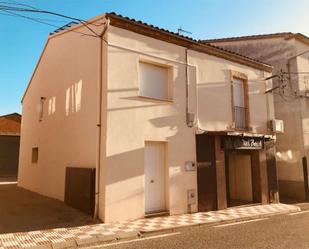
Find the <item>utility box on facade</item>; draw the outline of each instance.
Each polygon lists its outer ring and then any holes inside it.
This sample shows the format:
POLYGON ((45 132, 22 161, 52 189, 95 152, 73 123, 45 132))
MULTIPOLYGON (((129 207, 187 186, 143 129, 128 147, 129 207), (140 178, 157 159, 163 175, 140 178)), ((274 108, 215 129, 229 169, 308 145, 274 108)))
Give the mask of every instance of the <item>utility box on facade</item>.
POLYGON ((186 161, 185 164, 185 171, 195 171, 196 169, 196 163, 193 161, 186 161))
POLYGON ((187 191, 187 193, 188 205, 192 205, 196 204, 196 191, 195 189, 191 189, 187 191))
POLYGON ((278 133, 284 133, 284 124, 283 120, 274 119, 270 121, 270 127, 273 132, 278 133))

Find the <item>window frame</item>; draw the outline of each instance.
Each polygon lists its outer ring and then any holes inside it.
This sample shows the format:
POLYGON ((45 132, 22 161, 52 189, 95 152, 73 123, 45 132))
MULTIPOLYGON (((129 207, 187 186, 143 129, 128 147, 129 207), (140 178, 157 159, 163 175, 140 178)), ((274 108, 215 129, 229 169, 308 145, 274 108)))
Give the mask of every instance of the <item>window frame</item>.
POLYGON ((142 99, 146 99, 151 100, 163 102, 172 102, 174 101, 174 97, 173 92, 174 94, 173 87, 173 83, 172 85, 173 79, 173 66, 168 64, 164 64, 159 62, 149 60, 141 59, 139 59, 137 64, 138 72, 138 78, 137 82, 138 88, 137 96, 142 99), (167 73, 167 87, 166 85, 167 91, 167 98, 158 98, 151 96, 146 96, 141 94, 140 90, 141 82, 140 65, 141 63, 146 64, 152 66, 161 68, 166 69, 167 73))
POLYGON ((248 76, 245 74, 237 71, 231 70, 230 71, 231 91, 231 100, 232 120, 232 126, 234 130, 243 130, 245 131, 253 129, 250 126, 250 114, 249 97, 248 80, 248 76), (243 83, 243 93, 244 100, 245 116, 245 127, 244 129, 236 127, 236 120, 234 108, 235 107, 234 90, 234 82, 235 80, 242 81, 243 83))

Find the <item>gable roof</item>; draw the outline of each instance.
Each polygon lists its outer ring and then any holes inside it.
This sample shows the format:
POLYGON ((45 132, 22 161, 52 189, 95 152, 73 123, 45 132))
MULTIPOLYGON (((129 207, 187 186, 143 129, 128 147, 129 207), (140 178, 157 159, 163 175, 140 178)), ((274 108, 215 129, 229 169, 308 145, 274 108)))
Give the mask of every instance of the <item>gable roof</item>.
POLYGON ((306 36, 306 35, 299 33, 286 32, 282 32, 280 33, 262 34, 246 36, 232 37, 225 38, 211 39, 202 40, 199 42, 206 43, 215 43, 226 42, 237 41, 254 40, 263 39, 280 38, 284 38, 285 40, 289 40, 294 38, 304 43, 309 45, 309 37, 306 36))
POLYGON ((21 115, 17 113, 11 113, 13 114, 9 114, 1 116, 0 117, 0 135, 20 135, 21 123, 21 115))

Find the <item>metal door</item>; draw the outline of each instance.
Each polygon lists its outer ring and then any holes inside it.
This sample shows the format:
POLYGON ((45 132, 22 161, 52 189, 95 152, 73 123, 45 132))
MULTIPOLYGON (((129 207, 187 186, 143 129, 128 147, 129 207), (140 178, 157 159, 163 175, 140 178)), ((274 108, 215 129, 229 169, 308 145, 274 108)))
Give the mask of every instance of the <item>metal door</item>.
POLYGON ((197 170, 198 195, 198 211, 202 212, 209 211, 217 209, 217 186, 216 173, 215 150, 215 136, 200 135, 196 135, 196 147, 198 167, 197 170))
POLYGON ((80 210, 90 215, 94 215, 95 197, 95 168, 86 168, 66 167, 65 188, 65 203, 72 207, 80 210))

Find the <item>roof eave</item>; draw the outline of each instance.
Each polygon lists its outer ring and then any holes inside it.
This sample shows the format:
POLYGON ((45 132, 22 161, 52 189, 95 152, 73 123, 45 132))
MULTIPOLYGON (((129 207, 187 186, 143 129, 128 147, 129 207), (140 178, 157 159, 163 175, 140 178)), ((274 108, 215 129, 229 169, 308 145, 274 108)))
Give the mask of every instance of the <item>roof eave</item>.
POLYGON ((227 50, 206 44, 200 42, 187 37, 181 36, 165 30, 140 22, 111 13, 107 14, 110 20, 110 25, 120 28, 132 31, 136 33, 154 38, 160 40, 168 42, 194 50, 205 53, 245 65, 261 70, 272 72, 273 68, 272 66, 265 63, 259 62, 255 60, 248 57, 243 56, 227 50))

